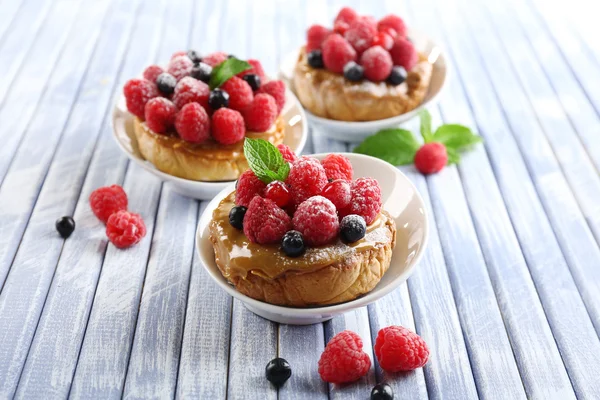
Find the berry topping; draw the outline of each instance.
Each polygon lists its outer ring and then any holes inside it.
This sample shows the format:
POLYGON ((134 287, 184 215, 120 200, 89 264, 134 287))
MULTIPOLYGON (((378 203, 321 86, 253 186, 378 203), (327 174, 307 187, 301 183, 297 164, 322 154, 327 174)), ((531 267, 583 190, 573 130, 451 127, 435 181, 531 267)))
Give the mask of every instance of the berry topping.
POLYGON ((72 234, 75 229, 75 222, 73 218, 69 216, 64 216, 56 220, 55 225, 56 229, 62 238, 66 239, 72 234))
POLYGON ((185 56, 180 56, 175 58, 170 61, 167 71, 168 72, 175 77, 177 81, 178 81, 185 77, 190 75, 193 65, 193 63, 186 54, 185 56))
POLYGON ((174 93, 175 88, 178 81, 170 74, 165 72, 160 74, 155 81, 158 89, 163 95, 168 96, 174 93))
POLYGON ((281 243, 282 249, 287 256, 292 257, 298 257, 303 255, 306 250, 303 237, 301 233, 295 230, 291 230, 286 233, 283 238, 281 243))
POLYGON ((348 41, 338 34, 332 34, 323 42, 322 49, 323 62, 326 67, 333 72, 338 73, 342 73, 344 67, 348 62, 356 60, 357 54, 355 50, 348 41))
POLYGON ((274 99, 277 105, 277 111, 278 115, 282 111, 286 101, 285 84, 280 80, 273 80, 266 83, 259 89, 258 93, 265 93, 271 95, 274 99))
POLYGON ((349 24, 343 21, 338 21, 334 23, 333 32, 336 33, 337 33, 343 36, 345 33, 349 28, 349 24))
POLYGON ((282 143, 277 146, 278 150, 280 151, 283 156, 284 160, 288 162, 293 163, 297 158, 296 154, 286 145, 282 143))
POLYGON ((350 25, 349 29, 345 32, 344 37, 359 54, 368 49, 377 33, 377 30, 370 20, 363 18, 359 18, 350 25))
POLYGON ((326 173, 328 179, 333 180, 342 179, 351 181, 353 178, 353 168, 350 160, 346 157, 340 154, 328 154, 321 162, 321 163, 326 173))
POLYGON ((329 29, 321 25, 315 24, 310 27, 307 31, 307 40, 306 51, 309 52, 315 50, 320 49, 323 42, 331 33, 329 29))
POLYGON ((328 182, 326 172, 320 162, 314 158, 308 157, 302 157, 293 163, 286 182, 291 186, 293 196, 294 204, 298 205, 309 198, 320 194, 325 186, 328 182))
POLYGON ((151 82, 155 82, 159 75, 163 73, 164 69, 161 67, 157 65, 151 65, 145 69, 143 73, 143 77, 147 80, 151 82))
POLYGON ((394 39, 397 37, 397 33, 395 29, 388 27, 382 27, 382 28, 377 30, 381 33, 385 33, 387 34, 394 39))
POLYGON ((247 61, 251 66, 252 68, 248 70, 241 72, 238 76, 242 77, 247 75, 252 74, 258 75, 261 79, 261 80, 265 80, 265 73, 263 68, 261 64, 258 60, 254 59, 248 59, 247 61))
POLYGON ((364 72, 364 70, 362 66, 353 61, 349 61, 344 67, 343 73, 345 78, 350 81, 358 81, 362 80, 364 72))
POLYGON ((428 347, 422 338, 415 333, 401 326, 390 326, 379 330, 374 348, 375 354, 380 364, 381 368, 389 372, 410 371, 424 366, 428 362, 429 352, 428 347))
POLYGON ((391 386, 385 383, 380 383, 373 388, 371 392, 370 400, 393 400, 394 396, 393 390, 391 386))
POLYGON ((359 18, 358 14, 354 10, 349 7, 343 7, 339 12, 335 18, 334 23, 340 21, 344 22, 349 25, 355 21, 359 18))
POLYGON ((386 50, 390 50, 394 44, 394 38, 386 32, 378 32, 373 39, 371 46, 380 46, 386 50))
POLYGON ((407 29, 405 23, 401 18, 396 15, 391 14, 382 18, 377 24, 377 29, 380 31, 384 31, 387 29, 393 29, 396 33, 398 37, 405 37, 407 33, 407 29))
POLYGON ((121 186, 115 185, 98 188, 92 192, 89 198, 91 209, 98 219, 105 223, 113 213, 120 211, 127 210, 128 201, 126 193, 121 186))
POLYGON ((175 123, 176 130, 181 138, 192 143, 201 143, 207 140, 210 135, 210 122, 209 117, 205 109, 197 103, 189 103, 183 106, 176 116, 175 123))
POLYGON ((351 187, 349 182, 343 179, 339 179, 331 182, 326 185, 321 195, 326 198, 330 200, 338 210, 344 209, 348 206, 350 202, 352 197, 351 192, 351 187))
POLYGON ((381 46, 375 46, 366 50, 361 56, 360 63, 364 69, 364 74, 367 79, 377 82, 385 80, 389 75, 393 66, 392 58, 388 52, 381 46))
POLYGON ((178 57, 183 56, 187 56, 187 52, 185 51, 178 51, 174 53, 173 53, 171 57, 171 61, 172 60, 178 57))
POLYGON ((306 200, 299 205, 294 214, 293 221, 294 229, 300 232, 303 236, 306 243, 311 246, 321 246, 332 242, 337 237, 339 230, 339 222, 335 206, 331 201, 321 196, 315 196, 306 200))
POLYGON ((268 130, 275 121, 278 115, 276 102, 272 96, 265 93, 260 93, 255 96, 253 102, 243 112, 246 127, 249 131, 260 132, 264 132, 268 130))
POLYGON ((212 135, 215 140, 220 143, 226 145, 237 143, 243 139, 245 135, 245 127, 243 117, 238 111, 227 108, 220 108, 212 114, 212 135))
POLYGON ((187 55, 194 64, 196 64, 202 61, 202 57, 201 56, 197 51, 193 50, 188 50, 187 55))
POLYGON ((436 173, 442 170, 447 163, 448 159, 446 147, 442 143, 436 142, 425 143, 416 153, 414 160, 415 167, 423 174, 429 174, 436 173))
POLYGON ((267 185, 264 193, 265 197, 275 202, 279 207, 283 208, 290 203, 291 199, 291 194, 284 182, 278 181, 273 181, 267 185))
POLYGON ((148 128, 157 133, 164 133, 171 129, 174 125, 177 112, 175 105, 168 99, 162 97, 158 97, 152 99, 146 103, 145 110, 145 117, 148 128))
POLYGON ((235 206, 230 210, 229 217, 229 221, 231 225, 235 228, 239 230, 243 230, 243 222, 245 214, 247 210, 247 208, 243 206, 235 206))
POLYGON ((407 73, 405 69, 401 66, 394 66, 387 80, 389 84, 395 85, 399 85, 403 83, 406 79, 407 77, 407 73))
POLYGON ((339 384, 355 381, 367 374, 371 366, 371 361, 368 355, 362 350, 363 346, 362 340, 356 333, 346 330, 332 338, 327 345, 318 362, 318 371, 322 379, 327 382, 339 384))
POLYGON ((260 88, 261 84, 261 77, 255 74, 247 74, 242 77, 242 79, 248 83, 252 89, 253 91, 257 91, 260 88))
POLYGON ((266 364, 265 372, 267 380, 277 387, 281 386, 291 377, 292 371, 289 363, 285 359, 281 358, 275 358, 266 364))
POLYGON ((312 50, 314 51, 310 51, 307 55, 307 61, 310 66, 314 68, 324 68, 324 64, 322 52, 321 50, 312 50))
POLYGON ((352 195, 352 199, 349 207, 341 211, 341 215, 343 216, 351 214, 356 214, 362 216, 365 220, 366 224, 369 225, 375 220, 381 209, 382 203, 381 190, 377 181, 372 178, 360 178, 353 182, 351 187, 352 195))
POLYGON ((110 216, 106 225, 106 234, 111 243, 119 248, 127 248, 139 242, 146 234, 146 227, 143 220, 139 214, 131 213, 127 211, 118 211, 110 216))
POLYGON ((214 68, 216 66, 220 64, 225 61, 228 57, 227 53, 221 52, 216 52, 208 55, 202 58, 202 62, 214 68))
POLYGON ((199 62, 201 63, 195 64, 192 68, 191 73, 190 73, 192 77, 203 82, 208 83, 210 79, 212 70, 211 66, 203 62, 199 62))
POLYGON ((208 100, 210 91, 208 85, 191 77, 185 77, 179 81, 175 87, 173 98, 174 103, 178 109, 182 109, 187 103, 198 103, 207 110, 208 106, 208 100))
POLYGON ((257 177, 251 170, 246 170, 240 177, 237 182, 235 204, 248 207, 251 200, 256 196, 262 196, 265 190, 266 184, 257 177))
POLYGON ((124 94, 126 101, 127 109, 133 114, 142 119, 144 118, 145 104, 151 99, 160 95, 154 83, 143 79, 130 79, 124 86, 124 94))
POLYGON ((244 218, 243 227, 244 233, 249 240, 254 243, 265 244, 271 244, 280 242, 287 231, 292 228, 292 222, 288 214, 271 200, 256 196, 250 201, 244 218))
POLYGON ((208 105, 212 110, 216 110, 222 107, 228 107, 229 103, 229 95, 226 91, 219 89, 213 89, 210 93, 208 100, 208 105))
POLYGON ((365 220, 361 216, 357 215, 348 215, 343 217, 340 223, 340 237, 344 243, 353 243, 361 239, 365 236, 367 226, 365 220))
POLYGON ((253 91, 249 84, 244 80, 236 76, 233 76, 222 85, 222 89, 229 95, 229 107, 235 110, 241 111, 250 105, 253 100, 253 91))
POLYGON ((390 53, 394 65, 398 65, 404 67, 406 71, 410 71, 414 67, 418 61, 418 54, 413 44, 408 40, 406 38, 398 37, 395 42, 393 47, 391 48, 390 53))

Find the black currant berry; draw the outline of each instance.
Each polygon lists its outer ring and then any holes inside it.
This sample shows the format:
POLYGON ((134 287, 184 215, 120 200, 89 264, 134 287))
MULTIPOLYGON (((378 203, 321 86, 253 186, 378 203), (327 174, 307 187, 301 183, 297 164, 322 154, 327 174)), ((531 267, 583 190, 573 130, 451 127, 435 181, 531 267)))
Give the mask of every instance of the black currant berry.
POLYGON ((281 358, 276 358, 268 362, 265 369, 266 377, 271 383, 277 387, 281 386, 291 377, 292 371, 289 363, 285 359, 281 358))
POLYGON ((309 53, 308 52, 307 60, 309 65, 314 68, 324 68, 324 64, 321 50, 314 50, 309 53))
POLYGON ((232 226, 237 229, 242 230, 243 228, 243 222, 245 214, 247 210, 247 208, 243 206, 235 206, 230 210, 229 217, 229 221, 232 226))
POLYGON ((363 217, 356 215, 347 215, 341 220, 340 225, 340 237, 344 243, 352 243, 357 241, 361 239, 365 236, 366 232, 366 223, 363 217))
POLYGON ((235 55, 231 54, 228 54, 227 58, 236 58, 235 55))
POLYGON ((57 230, 62 238, 66 239, 72 234, 75 229, 75 222, 71 216, 65 216, 58 219, 55 224, 57 230))
POLYGON ((169 95, 173 93, 177 82, 176 78, 170 74, 165 72, 166 73, 162 73, 157 77, 156 82, 157 87, 161 93, 165 95, 169 95))
POLYGON ((188 50, 187 54, 191 61, 196 64, 202 61, 202 58, 198 52, 194 50, 188 50))
POLYGON ((208 103, 212 110, 216 110, 222 107, 227 107, 229 103, 229 95, 226 91, 219 89, 213 89, 210 94, 208 103))
POLYGON ((364 71, 363 67, 353 61, 350 61, 345 65, 343 70, 344 76, 347 80, 354 81, 359 81, 363 79, 363 75, 364 71))
POLYGON ((260 87, 261 85, 261 81, 260 77, 256 74, 248 74, 242 77, 242 79, 246 81, 249 84, 253 91, 257 91, 260 87))
POLYGON ((381 383, 377 385, 372 389, 370 400, 393 400, 394 396, 393 389, 388 384, 384 383, 381 383))
POLYGON ((396 66, 394 67, 393 67, 391 72, 387 80, 390 84, 394 85, 398 85, 402 83, 406 80, 407 76, 407 73, 405 69, 401 66, 396 66))
POLYGON ((203 82, 208 83, 210 79, 212 71, 212 67, 205 63, 201 62, 196 64, 192 67, 191 74, 192 77, 203 82))
POLYGON ((282 249, 287 256, 292 257, 296 257, 300 256, 304 254, 306 250, 303 237, 301 233, 295 230, 287 231, 283 237, 281 243, 282 249))

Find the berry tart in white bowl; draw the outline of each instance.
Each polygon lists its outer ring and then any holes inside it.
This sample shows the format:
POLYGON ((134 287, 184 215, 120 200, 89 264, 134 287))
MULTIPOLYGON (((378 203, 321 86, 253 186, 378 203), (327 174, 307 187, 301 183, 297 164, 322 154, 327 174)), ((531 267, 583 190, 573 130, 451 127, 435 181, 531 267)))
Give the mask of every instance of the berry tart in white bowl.
POLYGON ((231 295, 243 301, 247 308, 261 316, 281 323, 308 324, 321 322, 339 314, 370 303, 388 293, 407 279, 421 256, 427 241, 428 225, 421 197, 407 178, 394 167, 378 159, 358 154, 325 154, 298 158, 291 151, 280 151, 267 141, 246 138, 244 147, 251 169, 242 174, 236 185, 225 189, 206 207, 199 224, 197 234, 197 247, 202 263, 213 279, 231 295))
POLYGON ((114 135, 118 143, 131 159, 162 179, 172 183, 176 191, 200 199, 210 199, 230 182, 236 180, 248 167, 243 151, 243 142, 246 137, 263 139, 275 145, 288 145, 295 152, 300 152, 306 140, 307 129, 303 109, 282 80, 269 80, 258 60, 243 61, 219 51, 202 57, 195 51, 175 52, 166 68, 153 64, 145 69, 141 78, 130 79, 123 87, 123 96, 118 102, 113 115, 114 135))

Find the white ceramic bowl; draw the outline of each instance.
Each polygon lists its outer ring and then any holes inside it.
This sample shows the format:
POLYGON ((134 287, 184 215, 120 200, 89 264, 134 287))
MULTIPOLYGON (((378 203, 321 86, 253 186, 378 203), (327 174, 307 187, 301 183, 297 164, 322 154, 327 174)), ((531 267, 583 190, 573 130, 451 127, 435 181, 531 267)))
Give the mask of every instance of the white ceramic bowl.
MULTIPOLYGON (((409 36, 419 51, 427 55, 433 67, 429 90, 422 104, 412 111, 390 118, 380 120, 363 122, 349 122, 323 118, 306 111, 308 119, 320 134, 333 139, 349 142, 360 142, 369 136, 382 129, 399 126, 416 116, 421 109, 433 105, 440 95, 445 84, 448 73, 448 65, 441 47, 419 31, 409 30, 409 36)), ((280 66, 279 77, 287 83, 293 91, 293 80, 294 68, 299 55, 297 50, 284 58, 280 66)))
MULTIPOLYGON (((173 189, 183 195, 201 200, 207 200, 211 199, 229 185, 232 181, 216 182, 204 182, 185 179, 173 176, 158 170, 153 164, 145 160, 139 151, 136 138, 133 129, 133 116, 126 110, 125 99, 121 94, 114 108, 112 117, 113 135, 120 148, 134 162, 149 172, 157 176, 162 180, 171 184, 173 189)), ((306 116, 304 111, 295 95, 288 89, 286 89, 286 104, 282 112, 285 122, 285 132, 284 143, 290 147, 296 154, 300 154, 306 143, 308 132, 308 126, 306 116)))
MULTIPOLYGON (((222 289, 244 304, 249 310, 262 317, 280 323, 302 325, 322 322, 342 313, 370 304, 389 293, 405 281, 413 271, 424 251, 428 238, 428 220, 422 198, 414 186, 405 175, 388 163, 372 157, 358 154, 347 153, 346 156, 351 160, 355 173, 355 177, 375 177, 381 185, 383 198, 383 207, 395 220, 397 227, 397 244, 394 250, 390 267, 377 286, 369 293, 355 300, 335 305, 311 308, 298 308, 278 306, 253 299, 239 292, 224 278, 215 262, 213 247, 209 238, 209 224, 212 218, 213 210, 217 207, 221 200, 234 190, 234 185, 230 185, 215 197, 207 206, 200 219, 196 235, 196 246, 201 262, 208 273, 222 289)), ((317 154, 317 158, 322 158, 327 154, 317 154)))

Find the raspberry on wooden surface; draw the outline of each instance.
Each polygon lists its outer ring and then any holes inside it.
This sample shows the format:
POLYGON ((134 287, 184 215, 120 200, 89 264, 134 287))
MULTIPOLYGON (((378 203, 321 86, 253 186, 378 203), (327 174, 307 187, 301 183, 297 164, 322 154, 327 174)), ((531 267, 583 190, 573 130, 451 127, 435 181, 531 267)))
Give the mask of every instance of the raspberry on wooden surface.
POLYGON ((357 53, 350 43, 340 35, 336 33, 331 35, 323 42, 322 49, 322 56, 325 67, 331 71, 337 73, 343 73, 344 66, 349 62, 357 60, 357 53))
POLYGON ((118 211, 110 216, 106 225, 106 234, 111 243, 112 243, 117 247, 123 249, 138 243, 146 234, 146 227, 144 222, 140 215, 126 211, 118 211))
POLYGON ((265 93, 259 93, 254 97, 253 102, 242 112, 247 130, 257 132, 264 132, 268 130, 275 121, 277 117, 277 105, 275 100, 272 96, 265 93))
POLYGON ((374 349, 377 358, 382 369, 391 372, 410 371, 422 367, 427 363, 429 356, 429 350, 424 340, 417 334, 401 326, 391 326, 381 329, 378 333, 374 349))
POLYGON ((244 139, 246 130, 245 129, 244 120, 242 116, 238 111, 228 108, 220 108, 213 113, 211 123, 212 137, 218 142, 225 145, 228 145, 236 143, 244 139))
POLYGON ((177 109, 171 101, 162 97, 158 97, 152 99, 146 103, 145 110, 145 117, 148 128, 157 133, 165 133, 170 130, 174 126, 177 109))
POLYGON ((430 174, 439 172, 444 168, 448 161, 447 150, 443 144, 438 142, 432 142, 424 144, 416 153, 414 160, 415 167, 423 174, 430 174))
POLYGON ((318 364, 318 372, 322 379, 327 382, 337 384, 352 382, 357 380, 368 373, 371 366, 371 361, 368 355, 363 350, 363 343, 360 337, 356 333, 346 330, 339 333, 330 340, 320 358, 318 364))
POLYGON ((229 94, 229 100, 228 107, 241 112, 251 104, 254 98, 253 91, 248 82, 236 76, 233 76, 220 87, 229 94))
POLYGON ((294 205, 298 205, 309 198, 320 194, 322 190, 328 182, 327 176, 325 170, 319 161, 312 157, 301 157, 293 163, 286 182, 291 186, 294 205))
POLYGON ((105 223, 113 213, 120 211, 127 210, 128 202, 127 195, 121 186, 117 185, 110 185, 112 186, 102 187, 97 189, 92 192, 89 198, 91 209, 98 219, 105 223))
POLYGON ((247 207, 252 199, 256 196, 263 196, 266 184, 257 177, 251 170, 246 170, 238 179, 236 190, 235 204, 239 206, 243 206, 247 207))
POLYGON ((353 180, 353 168, 351 163, 349 159, 343 155, 334 153, 326 156, 321 162, 322 165, 326 173, 328 179, 333 180, 341 179, 346 180, 353 180))
POLYGON ((332 242, 337 238, 339 231, 339 221, 335 206, 330 200, 322 196, 313 196, 301 203, 297 208, 294 214, 293 221, 293 227, 302 234, 306 243, 310 246, 320 246, 328 244, 332 242))
POLYGON ((270 244, 279 243, 287 231, 292 230, 292 224, 291 219, 287 213, 277 205, 274 201, 257 196, 255 196, 250 202, 244 217, 243 226, 244 233, 249 240, 254 243, 265 244, 270 244))
POLYGON ((207 140, 210 136, 210 119, 204 108, 197 103, 187 103, 177 114, 175 120, 175 127, 179 135, 182 139, 192 143, 201 143, 207 140))
POLYGON ((185 77, 179 81, 175 87, 173 97, 173 101, 179 110, 185 105, 193 102, 198 103, 206 110, 208 110, 208 101, 210 93, 210 90, 207 84, 191 77, 185 77))
POLYGON ((375 46, 366 50, 362 55, 360 59, 360 63, 364 70, 364 76, 368 79, 375 82, 382 81, 386 79, 390 75, 393 65, 392 59, 389 53, 382 46, 375 46))
POLYGON ((145 115, 145 104, 151 99, 160 96, 158 89, 154 83, 144 79, 139 79, 135 78, 126 82, 123 89, 127 108, 130 112, 141 119, 144 119, 145 115))

